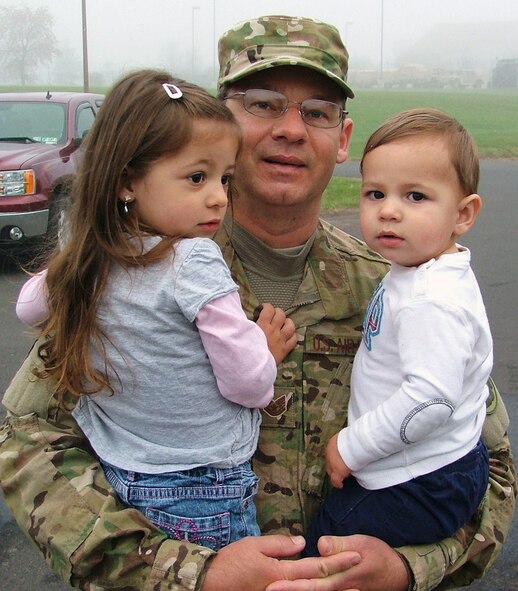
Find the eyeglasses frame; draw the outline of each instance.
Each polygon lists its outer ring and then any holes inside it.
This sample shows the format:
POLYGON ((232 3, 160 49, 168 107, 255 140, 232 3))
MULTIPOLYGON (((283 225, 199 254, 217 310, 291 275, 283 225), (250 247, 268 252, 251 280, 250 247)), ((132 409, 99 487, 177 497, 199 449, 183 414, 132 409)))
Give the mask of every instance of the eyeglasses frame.
POLYGON ((298 112, 305 124, 322 129, 332 129, 341 125, 349 113, 341 106, 331 101, 327 101, 320 99, 305 99, 301 102, 289 100, 284 94, 276 91, 271 91, 268 89, 256 89, 254 88, 241 91, 222 97, 222 100, 235 99, 240 97, 243 98, 243 107, 248 114, 264 119, 279 119, 287 112, 290 104, 294 104, 299 106, 298 112), (252 112, 247 109, 244 103, 244 98, 247 92, 256 91, 256 90, 267 91, 283 96, 287 101, 284 110, 277 115, 273 116, 263 116, 252 112), (305 120, 305 113, 302 109, 302 104, 308 100, 319 100, 322 102, 330 103, 336 105, 340 110, 339 120, 335 125, 329 126, 318 126, 305 120))

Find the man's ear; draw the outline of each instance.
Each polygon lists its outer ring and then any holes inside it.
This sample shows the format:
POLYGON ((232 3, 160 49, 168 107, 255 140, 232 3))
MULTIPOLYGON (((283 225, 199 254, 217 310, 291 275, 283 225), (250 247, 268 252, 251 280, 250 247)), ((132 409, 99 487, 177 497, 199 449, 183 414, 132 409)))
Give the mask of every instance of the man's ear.
POLYGON ((351 118, 346 118, 343 123, 341 129, 339 149, 337 154, 336 163, 340 164, 346 161, 348 154, 353 127, 353 122, 351 118))
POLYGON ((455 230, 455 234, 458 236, 465 234, 473 225, 481 209, 482 205, 481 197, 477 194, 472 194, 462 199, 458 206, 457 219, 455 230))

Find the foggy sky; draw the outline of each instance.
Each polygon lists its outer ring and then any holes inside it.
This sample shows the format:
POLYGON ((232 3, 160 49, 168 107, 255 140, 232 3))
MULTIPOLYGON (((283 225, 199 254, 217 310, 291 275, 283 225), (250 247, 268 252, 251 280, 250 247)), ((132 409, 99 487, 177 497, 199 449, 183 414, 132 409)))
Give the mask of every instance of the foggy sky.
MULTIPOLYGON (((88 57, 90 73, 103 72, 109 83, 125 71, 141 67, 162 67, 202 85, 214 79, 216 64, 215 40, 228 28, 245 19, 263 14, 283 14, 308 16, 329 22, 338 27, 349 51, 351 69, 391 68, 419 53, 415 48, 425 40, 436 59, 445 58, 440 49, 446 40, 441 37, 441 25, 450 25, 450 35, 454 36, 458 26, 459 35, 465 25, 470 25, 462 50, 464 62, 476 68, 477 40, 492 30, 500 31, 493 44, 494 50, 486 49, 481 67, 493 66, 497 59, 518 57, 518 0, 378 0, 263 0, 259 3, 253 0, 145 0, 87 0, 88 57)), ((0 6, 48 7, 54 17, 54 32, 59 41, 62 56, 42 74, 42 81, 50 81, 61 73, 75 71, 81 81, 82 55, 81 0, 0 0, 0 6)))

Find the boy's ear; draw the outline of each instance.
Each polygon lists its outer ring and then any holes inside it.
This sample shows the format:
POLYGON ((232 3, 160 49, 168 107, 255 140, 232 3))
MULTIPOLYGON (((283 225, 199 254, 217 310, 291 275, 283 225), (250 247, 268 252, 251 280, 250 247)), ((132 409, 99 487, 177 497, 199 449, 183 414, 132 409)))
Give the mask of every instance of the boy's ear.
POLYGON ((481 197, 477 194, 472 194, 462 199, 458 206, 457 219, 455 233, 458 236, 465 234, 473 225, 482 206, 482 202, 481 197))

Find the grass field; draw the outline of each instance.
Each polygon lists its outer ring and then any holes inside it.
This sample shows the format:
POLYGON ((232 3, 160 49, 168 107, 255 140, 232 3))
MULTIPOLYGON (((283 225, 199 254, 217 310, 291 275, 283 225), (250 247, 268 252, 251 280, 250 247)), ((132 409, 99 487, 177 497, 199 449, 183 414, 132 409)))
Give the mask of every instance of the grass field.
POLYGON ((405 109, 419 107, 432 107, 441 109, 456 117, 468 130, 476 140, 482 158, 518 158, 518 89, 509 91, 483 90, 450 91, 418 90, 358 90, 354 99, 348 102, 347 107, 355 124, 350 152, 350 159, 359 159, 366 140, 370 134, 386 117, 405 109))
POLYGON ((322 204, 322 209, 327 211, 354 207, 358 206, 361 181, 357 179, 353 179, 336 176, 332 177, 324 193, 322 204))

